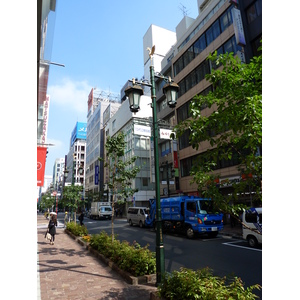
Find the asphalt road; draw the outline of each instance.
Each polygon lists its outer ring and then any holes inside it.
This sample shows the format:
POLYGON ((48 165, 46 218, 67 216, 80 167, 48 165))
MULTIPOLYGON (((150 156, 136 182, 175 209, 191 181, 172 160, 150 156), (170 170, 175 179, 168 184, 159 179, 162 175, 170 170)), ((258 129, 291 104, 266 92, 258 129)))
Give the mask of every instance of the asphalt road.
MULTIPOLYGON (((219 234, 218 238, 210 238, 203 236, 193 239, 187 239, 184 235, 164 234, 163 239, 165 254, 165 269, 168 273, 183 267, 196 270, 207 267, 213 270, 214 275, 230 277, 235 276, 240 277, 247 287, 254 284, 258 284, 262 285, 262 248, 255 249, 249 248, 246 242, 219 234)), ((114 218, 114 232, 118 240, 126 240, 131 243, 136 240, 142 247, 148 244, 151 251, 155 251, 156 241, 156 233, 152 230, 148 228, 140 228, 137 226, 129 226, 125 219, 114 218)), ((92 220, 85 217, 83 222, 87 227, 90 234, 94 234, 99 233, 103 230, 111 235, 111 220, 92 220)), ((261 298, 263 294, 259 291, 255 293, 261 298)), ((59 215, 58 219, 62 221, 63 216, 59 215)))

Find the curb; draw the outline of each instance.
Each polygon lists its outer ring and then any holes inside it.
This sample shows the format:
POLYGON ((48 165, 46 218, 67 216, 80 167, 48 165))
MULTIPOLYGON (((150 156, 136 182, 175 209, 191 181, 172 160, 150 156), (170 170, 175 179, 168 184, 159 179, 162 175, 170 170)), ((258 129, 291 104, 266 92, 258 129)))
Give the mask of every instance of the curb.
POLYGON ((225 233, 221 233, 220 235, 227 236, 237 239, 243 240, 243 237, 240 235, 229 233, 223 232, 225 233))
POLYGON ((92 254, 98 259, 105 263, 107 265, 113 270, 117 272, 126 282, 132 285, 147 284, 155 284, 156 282, 156 274, 145 275, 136 277, 125 271, 120 269, 116 264, 109 259, 104 256, 96 250, 94 249, 89 245, 81 240, 81 238, 76 236, 66 229, 63 231, 67 234, 92 254))

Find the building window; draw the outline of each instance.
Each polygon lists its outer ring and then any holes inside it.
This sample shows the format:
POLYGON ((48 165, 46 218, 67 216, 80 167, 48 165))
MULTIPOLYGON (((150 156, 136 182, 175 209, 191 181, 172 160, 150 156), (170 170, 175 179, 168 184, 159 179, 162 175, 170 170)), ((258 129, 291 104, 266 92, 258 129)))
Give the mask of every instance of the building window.
POLYGON ((207 46, 214 40, 213 35, 213 29, 211 26, 206 32, 206 36, 207 46))
POLYGON ((178 96, 179 97, 186 93, 185 83, 185 79, 184 79, 178 83, 179 87, 178 96))
POLYGON ((220 18, 220 22, 221 30, 222 32, 226 30, 232 23, 231 11, 229 10, 227 10, 220 18))
POLYGON ((174 64, 174 76, 176 76, 183 68, 183 57, 181 56, 174 64))
POLYGON ((190 130, 189 129, 187 130, 180 136, 178 140, 179 142, 179 150, 181 150, 190 146, 189 139, 190 134, 190 130))
POLYGON ((258 1, 255 1, 246 11, 247 18, 248 24, 252 23, 257 17, 261 15, 262 11, 261 10, 261 5, 259 5, 258 1))
POLYGON ((170 153, 171 153, 171 144, 169 140, 165 142, 160 145, 161 149, 161 157, 162 157, 170 153))
POLYGON ((193 46, 192 46, 184 53, 183 58, 183 66, 186 67, 194 58, 194 53, 193 46))
POLYGON ((143 187, 148 186, 148 178, 142 178, 142 185, 145 186, 143 187))
POLYGON ((206 47, 206 43, 205 34, 202 34, 198 40, 194 43, 194 51, 195 57, 203 51, 206 47))
POLYGON ((180 167, 181 177, 185 177, 190 175, 190 173, 192 165, 192 158, 190 157, 185 159, 184 159, 180 161, 180 167))
POLYGON ((215 39, 219 36, 221 32, 220 30, 220 26, 219 19, 218 19, 212 24, 211 28, 212 26, 213 35, 213 39, 215 39))
POLYGON ((179 107, 177 111, 177 115, 178 123, 179 123, 185 120, 189 117, 189 108, 190 102, 191 101, 187 102, 180 107, 179 107))

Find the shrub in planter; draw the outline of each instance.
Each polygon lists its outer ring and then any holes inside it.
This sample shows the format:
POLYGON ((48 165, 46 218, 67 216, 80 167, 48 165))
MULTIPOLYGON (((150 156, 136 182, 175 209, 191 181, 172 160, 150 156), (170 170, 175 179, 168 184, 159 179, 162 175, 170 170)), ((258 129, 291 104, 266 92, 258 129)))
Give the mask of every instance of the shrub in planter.
POLYGON ((176 299, 183 299, 188 300, 193 299, 211 300, 218 299, 223 300, 232 299, 251 300, 259 298, 251 291, 262 288, 258 285, 254 285, 245 289, 242 279, 235 277, 228 282, 225 277, 221 278, 213 275, 211 270, 207 268, 195 271, 181 267, 180 271, 173 271, 171 274, 167 273, 163 279, 161 284, 158 288, 159 296, 167 300, 176 299))
POLYGON ((86 236, 82 236, 83 241, 87 243, 91 242, 90 241, 91 236, 89 235, 84 235, 86 236))
POLYGON ((82 225, 82 226, 73 222, 68 222, 70 223, 67 223, 66 229, 72 233, 76 236, 84 236, 88 235, 88 231, 86 226, 84 225, 82 225))
POLYGON ((90 246, 106 257, 110 259, 117 264, 119 268, 135 276, 140 276, 145 275, 154 274, 156 270, 155 254, 148 249, 147 248, 148 246, 142 248, 137 242, 131 245, 126 241, 121 242, 115 239, 114 238, 113 242, 111 236, 104 232, 100 232, 102 233, 96 235, 92 235, 90 239, 90 246))
POLYGON ((155 253, 146 248, 149 246, 141 247, 137 242, 131 245, 127 242, 123 242, 121 252, 121 260, 119 264, 120 268, 136 276, 154 274, 156 271, 156 266, 155 253))

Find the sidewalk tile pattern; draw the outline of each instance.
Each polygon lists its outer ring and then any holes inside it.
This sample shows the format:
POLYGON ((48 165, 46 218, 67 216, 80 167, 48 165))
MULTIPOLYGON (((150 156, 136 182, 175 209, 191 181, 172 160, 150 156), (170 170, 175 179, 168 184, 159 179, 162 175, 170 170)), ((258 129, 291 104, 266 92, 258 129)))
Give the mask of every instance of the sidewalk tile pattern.
POLYGON ((87 250, 64 232, 63 228, 58 228, 55 238, 55 244, 51 245, 44 237, 47 225, 47 221, 43 215, 38 215, 37 231, 38 239, 38 268, 39 276, 38 289, 40 289, 41 300, 68 299, 76 300, 83 299, 87 300, 104 299, 133 300, 150 299, 150 292, 158 289, 153 285, 142 285, 134 286, 126 283, 118 274, 96 258, 87 250))

